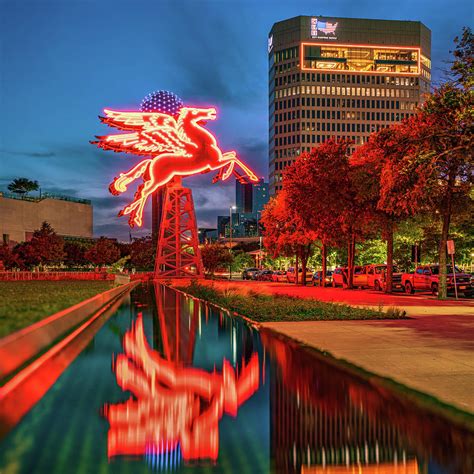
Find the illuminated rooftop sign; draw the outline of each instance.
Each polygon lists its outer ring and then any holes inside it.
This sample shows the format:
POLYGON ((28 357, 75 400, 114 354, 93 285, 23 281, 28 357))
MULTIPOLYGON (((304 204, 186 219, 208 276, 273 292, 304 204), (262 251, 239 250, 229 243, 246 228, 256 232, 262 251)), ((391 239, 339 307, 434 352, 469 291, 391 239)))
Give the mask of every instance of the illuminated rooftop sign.
POLYGON ((312 38, 319 39, 328 39, 337 40, 336 30, 338 25, 338 21, 333 23, 325 20, 323 20, 313 17, 310 21, 310 34, 312 38))
POLYGON ((301 43, 301 70, 306 71, 347 72, 392 75, 419 75, 421 70, 421 51, 419 47, 411 47, 376 45, 357 45, 318 43, 301 43))

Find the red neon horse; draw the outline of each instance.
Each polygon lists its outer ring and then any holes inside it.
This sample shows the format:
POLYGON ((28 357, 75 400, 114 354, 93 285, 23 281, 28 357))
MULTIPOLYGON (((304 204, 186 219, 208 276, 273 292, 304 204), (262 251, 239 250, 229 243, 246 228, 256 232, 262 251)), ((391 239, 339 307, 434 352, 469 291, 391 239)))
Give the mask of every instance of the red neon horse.
POLYGON ((207 130, 203 128, 207 121, 216 119, 216 108, 206 108, 182 107, 176 117, 162 113, 128 112, 104 110, 106 117, 100 117, 102 122, 118 129, 131 132, 97 137, 98 141, 91 142, 101 148, 118 152, 126 152, 148 157, 126 172, 116 177, 109 187, 110 192, 115 195, 125 192, 130 183, 141 177, 145 181, 138 188, 133 202, 122 210, 119 215, 129 215, 129 226, 141 226, 144 207, 149 196, 159 188, 170 182, 174 177, 191 175, 219 170, 213 181, 225 180, 234 174, 241 180, 244 178, 235 171, 235 165, 239 166, 251 182, 258 182, 258 179, 251 169, 239 160, 235 151, 222 152, 217 144, 216 138, 207 130))
POLYGON ((162 358, 159 353, 150 347, 146 339, 143 326, 143 320, 141 312, 129 331, 124 336, 124 346, 125 354, 119 354, 114 364, 114 370, 118 383, 123 390, 130 392, 134 395, 124 402, 113 404, 105 404, 103 412, 110 424, 108 435, 108 456, 129 455, 139 455, 151 450, 160 454, 174 450, 180 445, 181 454, 185 460, 208 458, 215 460, 218 458, 219 441, 219 422, 224 413, 236 417, 240 406, 259 389, 259 362, 258 353, 253 354, 248 364, 243 363, 239 373, 224 359, 221 374, 215 370, 210 373, 200 368, 188 367, 162 358))

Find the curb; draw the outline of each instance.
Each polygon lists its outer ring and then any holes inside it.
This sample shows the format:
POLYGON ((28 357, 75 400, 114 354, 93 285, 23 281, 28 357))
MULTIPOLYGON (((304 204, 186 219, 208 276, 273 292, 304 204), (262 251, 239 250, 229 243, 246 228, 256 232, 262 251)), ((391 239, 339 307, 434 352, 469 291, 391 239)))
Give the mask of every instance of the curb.
POLYGON ((115 298, 139 284, 138 280, 106 291, 70 307, 60 311, 48 317, 14 333, 0 339, 0 380, 20 367, 38 354, 67 332, 115 298))

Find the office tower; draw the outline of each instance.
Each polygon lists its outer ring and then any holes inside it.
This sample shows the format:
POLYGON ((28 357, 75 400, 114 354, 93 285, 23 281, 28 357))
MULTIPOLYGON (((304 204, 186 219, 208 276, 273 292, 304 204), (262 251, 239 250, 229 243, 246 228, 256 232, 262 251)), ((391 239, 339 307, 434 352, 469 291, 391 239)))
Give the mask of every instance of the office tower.
POLYGON ((414 21, 398 21, 300 16, 273 24, 268 40, 269 68, 269 175, 270 195, 281 189, 282 171, 302 153, 308 151, 331 137, 350 139, 353 143, 350 152, 365 142, 370 134, 399 121, 413 113, 415 108, 423 101, 423 95, 429 92, 431 76, 431 31, 421 23, 414 21))

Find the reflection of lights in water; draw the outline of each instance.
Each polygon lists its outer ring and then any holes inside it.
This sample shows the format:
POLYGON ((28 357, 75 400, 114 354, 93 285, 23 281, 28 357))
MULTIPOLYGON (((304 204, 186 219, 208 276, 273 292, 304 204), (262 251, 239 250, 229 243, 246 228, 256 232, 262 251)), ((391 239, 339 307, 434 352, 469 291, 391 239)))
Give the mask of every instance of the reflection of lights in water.
POLYGON ((110 425, 108 436, 108 456, 145 454, 155 464, 167 466, 175 459, 171 453, 179 451, 179 456, 186 460, 208 458, 216 460, 218 456, 219 438, 219 421, 224 413, 236 417, 239 406, 255 393, 259 384, 259 361, 257 352, 253 354, 248 364, 243 363, 238 375, 227 360, 223 359, 222 372, 208 372, 202 369, 182 365, 165 359, 148 345, 144 332, 142 315, 140 313, 131 329, 124 336, 124 354, 118 354, 114 364, 114 370, 118 383, 124 391, 129 391, 134 395, 124 402, 104 406, 104 414, 110 425))
POLYGON ((237 358, 237 347, 236 334, 236 330, 235 325, 232 329, 232 346, 233 362, 235 365, 237 358))
POLYGON ((155 448, 155 445, 150 445, 152 446, 146 448, 145 454, 145 458, 148 464, 154 469, 170 471, 173 471, 178 468, 181 463, 182 458, 179 443, 175 448, 171 450, 167 450, 168 446, 164 446, 163 440, 161 446, 159 450, 155 448))

